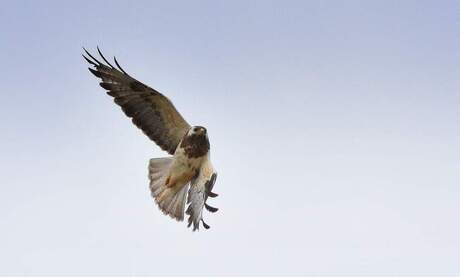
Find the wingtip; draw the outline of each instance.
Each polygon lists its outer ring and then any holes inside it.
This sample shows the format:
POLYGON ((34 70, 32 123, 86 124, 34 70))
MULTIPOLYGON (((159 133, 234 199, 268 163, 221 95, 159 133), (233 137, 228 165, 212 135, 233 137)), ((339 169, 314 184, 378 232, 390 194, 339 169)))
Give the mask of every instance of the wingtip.
POLYGON ((210 226, 209 225, 205 223, 203 219, 201 219, 201 221, 203 225, 204 228, 206 229, 210 229, 210 226))
POLYGON ((102 53, 98 46, 97 45, 97 50, 99 54, 106 63, 113 69, 115 69, 113 65, 108 61, 102 53))
POLYGON ((117 67, 126 75, 128 75, 119 64, 115 56, 114 57, 114 61, 117 67))
POLYGON ((100 72, 91 68, 88 68, 91 73, 96 76, 96 77, 101 78, 101 76, 102 76, 100 72))
POLYGON ((96 66, 101 66, 101 62, 98 60, 93 56, 92 56, 86 48, 82 47, 84 51, 89 57, 89 58, 87 57, 83 54, 82 54, 85 59, 91 64, 92 64, 96 66), (90 57, 91 59, 91 60, 89 59, 90 57))
POLYGON ((218 211, 219 209, 215 207, 213 207, 209 205, 206 203, 205 202, 205 206, 206 210, 207 210, 212 213, 214 213, 218 211))
POLYGON ((84 47, 82 45, 82 48, 87 55, 91 56, 91 55, 88 50, 84 47))
POLYGON ((82 53, 82 57, 89 63, 95 66, 97 66, 97 64, 91 60, 83 54, 82 53))

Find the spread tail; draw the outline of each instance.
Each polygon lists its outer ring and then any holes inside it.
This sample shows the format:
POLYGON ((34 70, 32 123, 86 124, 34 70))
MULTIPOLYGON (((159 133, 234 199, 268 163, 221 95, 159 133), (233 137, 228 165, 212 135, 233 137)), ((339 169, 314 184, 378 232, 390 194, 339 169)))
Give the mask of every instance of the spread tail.
POLYGON ((167 158, 154 158, 149 160, 149 174, 151 194, 158 206, 162 212, 179 221, 184 220, 184 214, 188 185, 169 187, 166 186, 166 181, 169 169, 173 159, 169 157, 167 158))

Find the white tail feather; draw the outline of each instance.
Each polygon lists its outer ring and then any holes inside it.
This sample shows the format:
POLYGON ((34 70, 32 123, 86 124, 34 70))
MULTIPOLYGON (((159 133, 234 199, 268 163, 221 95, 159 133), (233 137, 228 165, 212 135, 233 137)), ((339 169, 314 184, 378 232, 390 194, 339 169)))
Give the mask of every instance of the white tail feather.
POLYGON ((177 220, 182 221, 184 217, 185 204, 188 187, 188 185, 171 187, 165 185, 170 166, 173 160, 172 158, 152 158, 149 163, 149 174, 151 194, 157 204, 162 212, 177 220))

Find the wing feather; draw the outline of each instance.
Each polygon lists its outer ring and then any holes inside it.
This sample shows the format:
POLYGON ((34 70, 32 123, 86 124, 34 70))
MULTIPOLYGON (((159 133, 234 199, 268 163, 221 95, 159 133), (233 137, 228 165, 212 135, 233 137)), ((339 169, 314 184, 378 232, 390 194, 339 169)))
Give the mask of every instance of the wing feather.
POLYGON ((176 148, 187 131, 189 130, 190 126, 180 114, 169 99, 159 92, 136 80, 126 73, 121 67, 116 59, 114 59, 115 63, 118 69, 111 65, 98 48, 98 52, 106 64, 102 63, 94 57, 85 49, 87 56, 83 55, 86 61, 91 64, 94 68, 89 68, 90 72, 101 79, 100 86, 107 90, 107 94, 113 97, 116 104, 120 106, 125 114, 132 119, 132 122, 139 128, 153 141, 170 154, 174 154, 176 148))

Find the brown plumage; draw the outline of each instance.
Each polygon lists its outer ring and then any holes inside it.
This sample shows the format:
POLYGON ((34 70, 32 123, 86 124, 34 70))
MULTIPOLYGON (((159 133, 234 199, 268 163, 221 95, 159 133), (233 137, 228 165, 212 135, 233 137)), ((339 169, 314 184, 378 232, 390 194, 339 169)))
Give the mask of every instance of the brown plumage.
POLYGON ((97 77, 101 78, 100 86, 107 90, 107 94, 113 97, 116 104, 120 106, 125 114, 132 119, 132 122, 145 133, 148 137, 159 145, 164 150, 173 155, 177 146, 190 127, 190 126, 177 111, 171 101, 159 92, 141 83, 130 76, 116 63, 120 70, 116 69, 107 61, 99 50, 101 57, 106 61, 108 65, 103 64, 96 59, 85 49, 85 51, 92 60, 84 56, 87 61, 95 66, 96 70, 89 68, 90 71, 97 77))
POLYGON ((149 163, 149 176, 151 193, 161 211, 177 220, 183 221, 185 208, 187 203, 188 226, 193 225, 193 230, 198 230, 200 221, 206 229, 210 228, 203 220, 202 215, 203 207, 214 213, 218 209, 210 206, 206 202, 209 197, 217 197, 212 191, 217 175, 210 161, 210 145, 206 129, 200 126, 191 127, 179 113, 169 99, 159 92, 133 78, 124 71, 114 57, 116 68, 104 57, 98 48, 98 52, 105 63, 100 62, 84 49, 88 57, 84 55, 85 60, 95 67, 88 70, 101 80, 100 86, 107 90, 107 94, 113 97, 115 102, 132 121, 138 127, 153 141, 173 157, 151 159, 149 163))
POLYGON ((206 137, 205 132, 206 132, 204 128, 200 126, 198 126, 194 128, 196 128, 199 130, 203 130, 201 134, 194 134, 189 136, 185 135, 180 145, 180 147, 184 149, 185 154, 190 158, 196 158, 206 155, 210 148, 209 140, 206 137))

